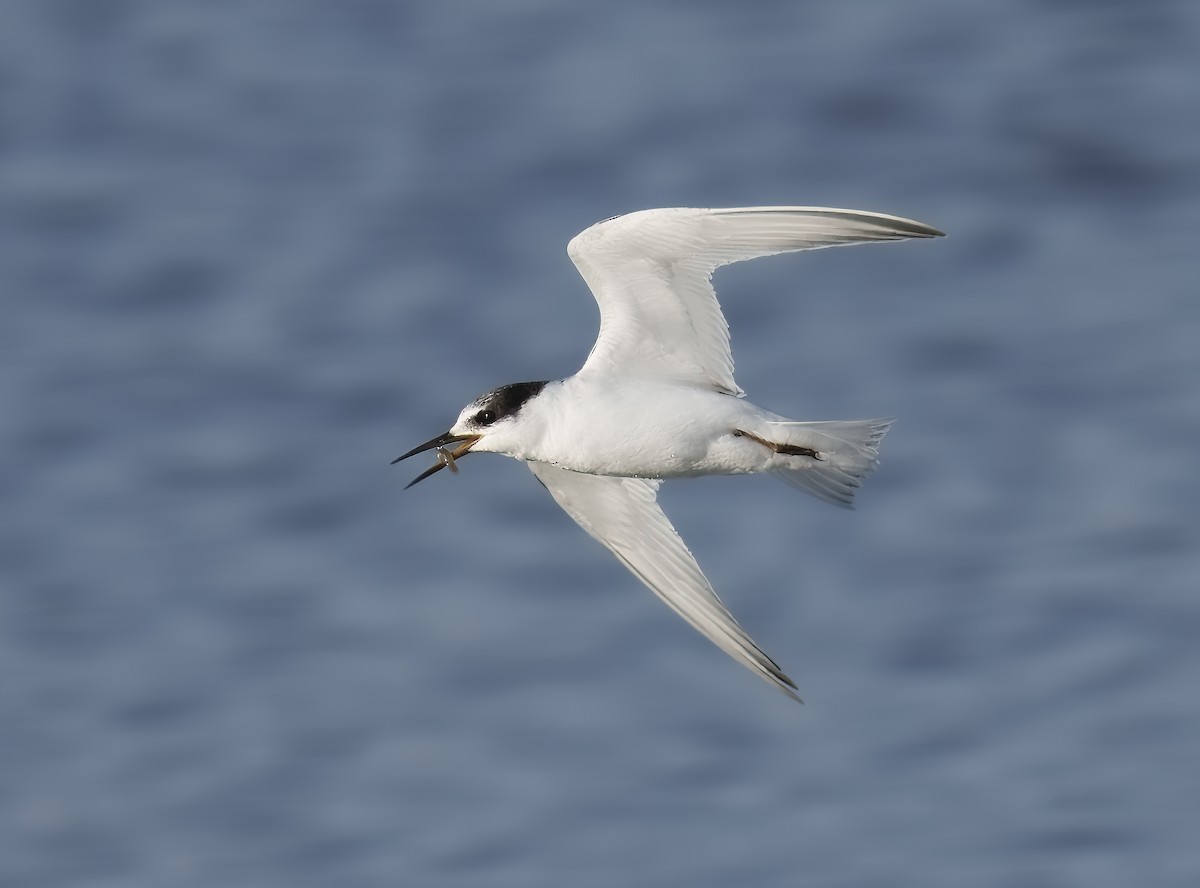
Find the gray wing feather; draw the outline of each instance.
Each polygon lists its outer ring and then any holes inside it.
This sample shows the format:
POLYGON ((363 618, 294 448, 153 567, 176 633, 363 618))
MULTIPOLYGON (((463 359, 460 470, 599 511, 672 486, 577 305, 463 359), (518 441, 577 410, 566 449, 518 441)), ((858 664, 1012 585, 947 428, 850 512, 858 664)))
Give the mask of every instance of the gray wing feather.
POLYGON ((659 481, 576 473, 544 463, 530 461, 529 467, 558 503, 584 530, 610 550, 629 570, 672 609, 724 651, 795 700, 799 700, 794 682, 753 642, 718 597, 685 544, 656 501, 659 481))
POLYGON ((728 327, 710 282, 711 274, 722 265, 780 253, 834 246, 940 236, 942 232, 920 222, 884 214, 824 207, 748 207, 721 209, 670 208, 639 211, 593 225, 571 240, 567 252, 593 293, 601 312, 600 333, 580 374, 645 373, 701 383, 721 392, 739 395, 729 343, 728 327))

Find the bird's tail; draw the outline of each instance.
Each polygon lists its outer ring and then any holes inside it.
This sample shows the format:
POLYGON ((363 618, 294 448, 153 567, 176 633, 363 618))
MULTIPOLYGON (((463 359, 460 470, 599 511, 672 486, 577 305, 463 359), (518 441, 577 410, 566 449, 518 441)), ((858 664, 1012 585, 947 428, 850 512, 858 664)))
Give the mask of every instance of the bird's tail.
POLYGON ((853 421, 794 422, 780 421, 765 424, 774 432, 770 439, 788 447, 811 451, 814 455, 796 459, 788 459, 787 464, 770 470, 781 480, 822 500, 846 508, 851 508, 854 495, 865 476, 874 469, 878 461, 878 446, 892 423, 893 419, 872 419, 853 421))

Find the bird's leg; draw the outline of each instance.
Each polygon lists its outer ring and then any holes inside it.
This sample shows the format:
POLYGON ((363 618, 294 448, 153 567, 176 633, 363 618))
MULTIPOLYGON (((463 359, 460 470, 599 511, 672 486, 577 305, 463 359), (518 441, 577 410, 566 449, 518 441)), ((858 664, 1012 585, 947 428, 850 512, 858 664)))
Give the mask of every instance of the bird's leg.
POLYGON ((818 460, 824 459, 819 452, 808 447, 771 442, 752 433, 736 428, 733 433, 736 437, 747 437, 777 453, 784 455, 805 456, 818 460))

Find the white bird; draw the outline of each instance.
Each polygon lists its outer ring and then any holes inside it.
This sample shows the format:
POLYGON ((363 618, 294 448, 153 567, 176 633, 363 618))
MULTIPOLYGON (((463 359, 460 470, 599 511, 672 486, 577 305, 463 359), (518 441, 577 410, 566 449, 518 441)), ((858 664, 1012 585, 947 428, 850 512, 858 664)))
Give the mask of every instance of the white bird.
POLYGON ((523 460, 564 510, 679 615, 728 654, 798 702, 795 683, 753 641, 726 608, 655 499, 662 480, 689 476, 768 472, 825 501, 847 508, 862 480, 877 464, 877 449, 891 419, 797 423, 748 402, 734 379, 728 329, 710 280, 722 265, 774 254, 832 246, 941 236, 943 232, 917 221, 878 213, 818 207, 750 207, 722 209, 667 208, 633 212, 591 226, 570 241, 567 251, 599 304, 601 319, 598 338, 580 372, 564 380, 515 383, 487 392, 465 407, 449 430, 400 456, 394 463, 436 447, 437 462, 408 485, 421 481, 470 452, 492 451, 523 460))

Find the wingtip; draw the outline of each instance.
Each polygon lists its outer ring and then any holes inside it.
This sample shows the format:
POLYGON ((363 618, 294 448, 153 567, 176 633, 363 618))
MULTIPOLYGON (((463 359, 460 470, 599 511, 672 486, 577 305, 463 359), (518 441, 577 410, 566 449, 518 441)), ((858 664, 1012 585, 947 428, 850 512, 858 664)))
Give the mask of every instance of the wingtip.
POLYGON ((903 217, 879 214, 881 219, 886 219, 894 230, 903 237, 920 238, 929 238, 946 237, 945 232, 929 224, 903 217))
POLYGON ((770 666, 763 670, 763 677, 779 690, 800 704, 804 704, 804 700, 798 695, 798 685, 769 657, 763 652, 762 656, 770 666))
POLYGON ((783 677, 787 680, 788 686, 777 685, 778 689, 791 699, 800 704, 805 706, 805 700, 799 694, 795 684, 786 676, 783 677))

